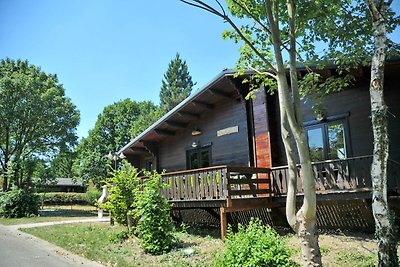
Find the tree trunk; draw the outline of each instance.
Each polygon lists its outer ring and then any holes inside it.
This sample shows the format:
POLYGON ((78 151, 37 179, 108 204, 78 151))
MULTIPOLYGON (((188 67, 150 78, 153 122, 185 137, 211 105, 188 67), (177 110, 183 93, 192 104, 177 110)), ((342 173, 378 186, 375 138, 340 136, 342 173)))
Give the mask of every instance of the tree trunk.
MULTIPOLYGON (((375 230, 378 246, 379 266, 398 266, 397 247, 396 233, 394 223, 389 210, 387 195, 387 163, 389 155, 389 144, 387 124, 387 107, 384 100, 384 69, 386 49, 386 32, 385 21, 383 16, 384 12, 377 12, 380 14, 374 14, 374 10, 370 10, 374 17, 373 25, 375 41, 375 49, 371 65, 370 99, 371 105, 371 114, 374 142, 373 160, 371 168, 372 188, 373 186, 372 199, 372 209, 375 222, 375 230)), ((376 6, 372 7, 369 1, 370 9, 376 8, 376 6)), ((382 10, 386 7, 381 7, 382 10)))
POLYGON ((9 160, 7 156, 7 155, 5 156, 4 167, 2 171, 3 175, 3 186, 2 184, 3 192, 9 191, 8 190, 8 168, 9 160))
POLYGON ((2 187, 4 193, 5 192, 8 190, 8 182, 7 169, 6 169, 4 170, 3 171, 3 183, 2 187))
MULTIPOLYGON (((300 108, 300 99, 298 89, 296 62, 294 28, 290 28, 293 33, 291 37, 290 62, 291 71, 290 76, 292 90, 290 92, 281 50, 281 41, 279 31, 278 13, 276 9, 277 2, 270 1, 266 1, 265 6, 270 27, 271 35, 276 63, 279 106, 280 104, 282 137, 284 144, 288 162, 289 169, 288 196, 286 206, 287 218, 289 223, 301 240, 301 249, 303 260, 303 266, 322 266, 321 256, 318 241, 318 235, 316 229, 316 203, 315 182, 313 174, 307 141, 300 108), (303 180, 304 195, 303 204, 299 211, 295 215, 296 207, 296 180, 297 170, 294 153, 293 143, 284 135, 293 134, 300 161, 303 180)), ((288 5, 288 10, 293 16, 295 8, 294 2, 291 1, 288 5)), ((294 24, 294 15, 291 19, 292 27, 294 24)))
POLYGON ((294 109, 288 102, 288 95, 283 92, 288 91, 286 79, 278 81, 278 91, 281 115, 281 121, 282 137, 285 147, 288 163, 289 172, 288 189, 286 204, 286 214, 288 222, 301 240, 301 250, 303 261, 303 266, 322 266, 321 256, 318 241, 318 234, 316 228, 316 206, 315 183, 310 160, 307 142, 303 133, 297 129, 293 130, 293 127, 287 128, 289 124, 287 112, 294 109), (297 170, 292 140, 289 133, 297 131, 294 135, 300 159, 302 176, 303 177, 304 199, 302 205, 296 215, 296 199, 297 177, 297 170), (286 90, 279 87, 286 87, 286 90))

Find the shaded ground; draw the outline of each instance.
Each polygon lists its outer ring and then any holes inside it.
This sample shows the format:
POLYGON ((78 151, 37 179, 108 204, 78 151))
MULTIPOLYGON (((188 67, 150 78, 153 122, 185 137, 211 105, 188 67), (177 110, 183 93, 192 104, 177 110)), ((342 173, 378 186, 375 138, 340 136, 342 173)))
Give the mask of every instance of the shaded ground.
POLYGON ((34 216, 27 218, 0 218, 0 224, 7 225, 21 224, 34 223, 44 222, 61 221, 74 219, 78 219, 93 218, 97 217, 97 212, 96 208, 92 206, 76 205, 68 205, 64 206, 45 206, 43 210, 40 210, 38 216, 34 216))

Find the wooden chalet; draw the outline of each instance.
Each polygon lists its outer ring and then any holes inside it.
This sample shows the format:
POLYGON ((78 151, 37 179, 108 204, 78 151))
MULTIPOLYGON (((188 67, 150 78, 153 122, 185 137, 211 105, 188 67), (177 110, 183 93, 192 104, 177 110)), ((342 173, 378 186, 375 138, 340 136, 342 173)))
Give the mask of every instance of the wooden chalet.
MULTIPOLYGON (((209 83, 182 102, 120 150, 135 167, 149 170, 166 171, 162 180, 170 185, 163 193, 176 210, 196 210, 195 214, 207 214, 221 223, 223 234, 228 219, 232 220, 254 216, 260 216, 273 225, 281 225, 286 223, 284 208, 285 203, 287 168, 284 148, 280 137, 279 114, 279 106, 276 95, 269 95, 262 87, 256 98, 248 101, 244 99, 250 88, 241 81, 246 77, 234 77, 234 71, 225 70, 209 83)), ((370 167, 372 161, 373 137, 371 128, 369 92, 370 71, 367 67, 353 70, 356 81, 350 88, 327 96, 325 102, 326 113, 316 116, 311 109, 312 104, 310 100, 304 101, 302 109, 313 163, 317 193, 318 209, 317 214, 319 227, 365 228, 373 227, 373 220, 370 208, 371 196, 371 186, 370 167)), ((397 75, 400 75, 400 61, 387 62, 385 77, 385 95, 389 110, 390 154, 388 191, 392 201, 398 201, 400 193, 400 87, 397 75)), ((301 170, 299 168, 298 191, 298 200, 300 205, 302 190, 301 170)), ((328 76, 334 74, 334 68, 325 68, 320 75, 328 76)), ((304 75, 303 70, 299 69, 299 76, 304 75)))

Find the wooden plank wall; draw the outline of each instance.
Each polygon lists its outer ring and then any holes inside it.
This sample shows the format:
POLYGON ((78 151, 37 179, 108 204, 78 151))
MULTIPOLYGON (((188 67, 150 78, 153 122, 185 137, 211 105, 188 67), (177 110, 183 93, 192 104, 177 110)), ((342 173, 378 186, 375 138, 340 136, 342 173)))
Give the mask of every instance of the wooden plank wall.
POLYGON ((254 129, 255 145, 256 167, 269 168, 271 167, 271 151, 269 129, 268 120, 266 94, 264 88, 261 88, 257 94, 255 99, 253 99, 253 106, 254 129))
MULTIPOLYGON (((266 92, 263 87, 256 93, 256 98, 252 100, 252 109, 254 121, 254 141, 255 146, 254 150, 255 160, 254 160, 256 167, 263 168, 269 168, 272 166, 271 157, 271 149, 269 127, 268 121, 267 104, 266 92)), ((266 174, 258 174, 258 178, 263 179, 269 178, 266 174)), ((266 184, 260 184, 258 189, 269 189, 266 184)))
MULTIPOLYGON (((340 114, 349 113, 348 121, 350 140, 350 146, 349 157, 355 157, 368 155, 372 155, 373 143, 373 139, 370 116, 369 81, 369 77, 361 77, 354 86, 343 91, 326 96, 325 101, 325 106, 327 110, 327 116, 332 116, 340 114)), ((400 100, 400 88, 397 75, 400 71, 400 67, 391 66, 386 73, 385 80, 385 99, 389 108, 389 114, 390 154, 392 159, 400 161, 400 131, 400 105, 398 104, 400 100)), ((279 103, 276 95, 273 96, 268 96, 268 112, 270 116, 270 132, 273 143, 272 149, 273 157, 273 167, 287 165, 284 148, 280 135, 279 103)), ((308 100, 302 103, 302 111, 304 121, 308 121, 315 120, 315 115, 312 111, 311 107, 313 102, 308 100)), ((369 70, 364 70, 366 76, 369 70)))
POLYGON ((224 165, 245 166, 249 166, 249 149, 246 114, 245 101, 239 101, 235 99, 224 99, 218 102, 213 110, 203 114, 199 120, 193 120, 187 127, 187 129, 179 132, 174 136, 164 139, 159 148, 159 156, 160 170, 164 169, 168 172, 175 171, 186 170, 186 151, 191 149, 191 144, 195 141, 200 143, 200 146, 209 144, 211 147, 212 166, 224 165), (217 131, 238 125, 238 132, 221 136, 217 136, 217 131), (192 136, 191 133, 194 128, 199 128, 203 133, 197 136, 192 136))

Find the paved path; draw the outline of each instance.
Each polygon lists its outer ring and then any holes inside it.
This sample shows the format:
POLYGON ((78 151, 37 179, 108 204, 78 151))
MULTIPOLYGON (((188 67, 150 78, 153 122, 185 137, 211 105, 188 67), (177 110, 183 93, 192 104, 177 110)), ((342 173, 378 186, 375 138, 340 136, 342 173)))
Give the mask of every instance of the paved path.
POLYGON ((52 222, 29 224, 16 225, 6 226, 0 225, 0 267, 67 267, 76 266, 101 267, 101 264, 91 261, 67 251, 46 241, 40 239, 28 234, 22 232, 17 229, 22 228, 27 228, 69 223, 94 222, 108 221, 108 219, 88 219, 84 220, 76 220, 56 222, 52 222))

